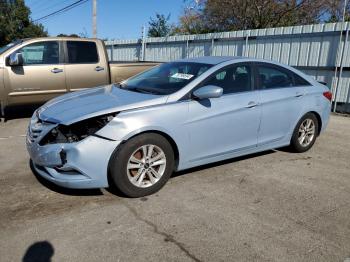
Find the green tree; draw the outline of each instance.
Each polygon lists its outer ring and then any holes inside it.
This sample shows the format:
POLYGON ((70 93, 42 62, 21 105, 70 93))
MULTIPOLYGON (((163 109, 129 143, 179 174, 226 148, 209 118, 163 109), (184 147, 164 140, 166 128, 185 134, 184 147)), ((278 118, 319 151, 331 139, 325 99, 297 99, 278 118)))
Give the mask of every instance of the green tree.
POLYGON ((40 24, 36 24, 31 20, 30 15, 30 9, 25 5, 24 0, 0 0, 0 46, 4 45, 16 39, 28 38, 35 37, 47 36, 47 32, 43 29, 45 28, 40 24))
POLYGON ((170 14, 166 17, 162 14, 160 14, 156 13, 156 17, 154 18, 151 17, 149 23, 148 36, 151 37, 163 37, 167 36, 171 33, 172 29, 172 26, 169 24, 170 14))
MULTIPOLYGON (((217 32, 239 30, 298 25, 310 24, 322 22, 337 22, 341 20, 344 0, 248 0, 185 0, 185 8, 182 16, 180 16, 179 23, 175 31, 178 33, 187 33, 194 34, 198 33, 217 32)), ((346 19, 350 18, 349 14, 350 8, 349 9, 350 1, 348 3, 346 19)))
POLYGON ((73 37, 80 38, 80 36, 76 34, 66 34, 60 33, 62 34, 58 34, 57 37, 73 37))
MULTIPOLYGON (((325 18, 325 22, 340 22, 342 19, 344 7, 344 0, 328 0, 326 3, 326 8, 327 10, 325 18)), ((345 9, 346 9, 344 20, 346 21, 350 21, 350 1, 347 1, 347 5, 345 9)))
POLYGON ((173 34, 199 34, 211 32, 211 31, 206 25, 205 19, 203 17, 202 10, 195 8, 188 7, 183 10, 183 15, 180 16, 179 21, 179 25, 174 27, 172 31, 173 34))

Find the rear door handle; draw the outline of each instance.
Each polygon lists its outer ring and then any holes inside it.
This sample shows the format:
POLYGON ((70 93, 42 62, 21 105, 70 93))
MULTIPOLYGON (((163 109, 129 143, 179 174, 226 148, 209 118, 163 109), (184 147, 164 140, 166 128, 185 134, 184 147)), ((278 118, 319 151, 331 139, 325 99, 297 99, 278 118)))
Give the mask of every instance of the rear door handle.
POLYGON ((95 71, 99 72, 97 71, 102 71, 105 69, 102 67, 98 66, 95 68, 95 71))
POLYGON ((54 74, 63 72, 63 69, 55 68, 51 70, 52 74, 53 72, 54 74))
POLYGON ((259 105, 257 102, 251 101, 250 101, 246 107, 247 108, 253 108, 259 105))
POLYGON ((305 93, 303 92, 296 92, 295 97, 301 97, 305 95, 305 93))

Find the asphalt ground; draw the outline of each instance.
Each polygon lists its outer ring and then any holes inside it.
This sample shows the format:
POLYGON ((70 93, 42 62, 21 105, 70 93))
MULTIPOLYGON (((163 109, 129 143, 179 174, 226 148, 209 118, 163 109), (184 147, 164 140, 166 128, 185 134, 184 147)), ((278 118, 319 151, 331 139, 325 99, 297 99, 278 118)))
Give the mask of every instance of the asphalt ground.
POLYGON ((0 124, 0 261, 98 261, 345 261, 350 255, 350 118, 332 115, 327 131, 320 136, 311 150, 301 154, 290 153, 286 150, 273 150, 189 170, 175 174, 163 189, 154 195, 138 199, 129 199, 107 190, 67 190, 52 185, 34 176, 29 166, 29 160, 25 147, 25 135, 30 113, 16 114, 9 120, 0 124))

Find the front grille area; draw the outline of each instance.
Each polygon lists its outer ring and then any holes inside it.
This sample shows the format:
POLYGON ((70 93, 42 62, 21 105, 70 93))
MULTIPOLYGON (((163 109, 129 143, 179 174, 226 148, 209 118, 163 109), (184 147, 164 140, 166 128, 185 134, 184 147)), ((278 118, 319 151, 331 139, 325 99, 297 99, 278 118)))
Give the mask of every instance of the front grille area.
POLYGON ((38 118, 33 118, 35 119, 32 119, 30 124, 28 128, 28 137, 31 143, 35 142, 39 142, 38 140, 42 138, 42 136, 46 134, 48 131, 48 130, 52 129, 55 125, 48 123, 47 123, 43 121, 38 118))
POLYGON ((35 130, 30 127, 29 126, 28 134, 29 132, 29 137, 31 142, 35 142, 36 140, 40 135, 42 131, 41 129, 37 129, 35 130))
POLYGON ((40 136, 41 132, 42 134, 42 129, 41 124, 37 123, 33 124, 35 125, 30 125, 28 129, 28 135, 31 142, 35 142, 40 136))

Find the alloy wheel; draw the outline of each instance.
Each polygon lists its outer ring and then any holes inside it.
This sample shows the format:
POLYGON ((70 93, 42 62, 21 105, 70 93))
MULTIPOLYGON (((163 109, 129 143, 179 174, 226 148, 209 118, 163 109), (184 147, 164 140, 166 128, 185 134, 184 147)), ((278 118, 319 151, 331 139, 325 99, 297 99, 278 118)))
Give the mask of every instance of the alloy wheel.
POLYGON ((127 168, 127 175, 129 180, 133 185, 137 187, 144 188, 151 186, 157 183, 163 175, 165 171, 166 165, 166 158, 165 154, 161 148, 155 145, 149 144, 140 147, 132 153, 128 161, 127 168))
POLYGON ((300 145, 304 147, 306 147, 310 145, 314 138, 315 134, 315 124, 313 120, 309 118, 306 118, 301 124, 299 128, 298 140, 300 145))

